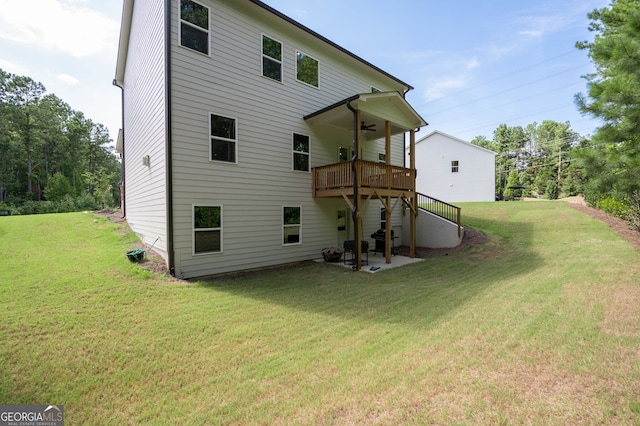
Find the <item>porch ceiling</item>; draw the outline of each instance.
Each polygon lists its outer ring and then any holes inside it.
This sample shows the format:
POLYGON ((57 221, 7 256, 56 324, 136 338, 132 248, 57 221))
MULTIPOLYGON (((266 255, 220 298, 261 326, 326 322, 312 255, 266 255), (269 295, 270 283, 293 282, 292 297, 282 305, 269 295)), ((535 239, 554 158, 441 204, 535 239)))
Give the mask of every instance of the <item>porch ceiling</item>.
POLYGON ((303 117, 311 126, 330 126, 345 130, 353 131, 353 113, 348 107, 349 103, 356 110, 360 110, 360 121, 367 126, 375 124, 375 131, 362 131, 362 137, 368 140, 384 138, 385 122, 391 122, 391 135, 399 134, 428 125, 424 120, 398 92, 387 92, 358 94, 303 117))

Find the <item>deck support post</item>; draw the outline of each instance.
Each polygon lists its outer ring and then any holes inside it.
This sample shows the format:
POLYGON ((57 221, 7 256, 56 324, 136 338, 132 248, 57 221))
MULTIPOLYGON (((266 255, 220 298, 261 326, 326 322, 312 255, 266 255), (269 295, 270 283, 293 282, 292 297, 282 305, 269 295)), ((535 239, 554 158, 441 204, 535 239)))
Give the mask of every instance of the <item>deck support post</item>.
POLYGON ((410 202, 413 204, 413 210, 410 215, 410 257, 414 259, 416 255, 415 251, 416 247, 416 217, 418 213, 418 209, 416 191, 416 187, 415 180, 417 173, 415 170, 415 129, 410 130, 410 169, 414 171, 413 176, 413 186, 412 191, 414 195, 410 202))

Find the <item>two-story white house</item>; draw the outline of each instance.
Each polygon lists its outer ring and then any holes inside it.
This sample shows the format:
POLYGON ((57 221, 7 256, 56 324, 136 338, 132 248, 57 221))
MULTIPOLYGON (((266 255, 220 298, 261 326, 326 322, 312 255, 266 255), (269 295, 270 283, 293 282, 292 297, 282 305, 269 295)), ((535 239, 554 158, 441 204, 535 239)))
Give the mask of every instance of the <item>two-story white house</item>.
MULTIPOLYGON (((124 0, 122 23, 114 84, 122 89, 123 126, 118 144, 123 159, 124 213, 132 230, 145 242, 160 252, 176 277, 188 278, 257 268, 321 257, 322 248, 342 245, 345 240, 365 240, 382 226, 411 237, 401 243, 415 247, 413 222, 404 218, 415 213, 415 165, 405 162, 404 143, 415 144, 415 131, 427 124, 404 98, 412 87, 258 0, 124 0)), ((357 243, 356 266, 362 265, 361 247, 357 243)))
POLYGON ((439 131, 433 131, 416 142, 415 151, 415 161, 417 170, 416 185, 417 191, 427 194, 435 198, 449 203, 456 202, 495 201, 495 158, 497 154, 492 151, 439 131))

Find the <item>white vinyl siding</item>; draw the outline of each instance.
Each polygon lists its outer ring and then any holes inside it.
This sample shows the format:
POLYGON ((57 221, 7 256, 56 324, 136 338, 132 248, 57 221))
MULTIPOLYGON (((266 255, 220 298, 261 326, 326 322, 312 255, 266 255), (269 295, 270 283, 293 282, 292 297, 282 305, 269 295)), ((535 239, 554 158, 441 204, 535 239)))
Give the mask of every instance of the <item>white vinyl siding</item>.
POLYGON ((153 248, 167 258, 167 228, 165 131, 166 133, 164 43, 164 7, 162 1, 135 2, 128 54, 124 79, 124 125, 126 216, 128 224, 143 242, 150 246, 157 239, 153 248), (142 163, 146 157, 149 161, 149 167, 142 163))
MULTIPOLYGON (((402 90, 399 84, 322 43, 317 43, 288 24, 249 2, 230 0, 210 2, 201 1, 210 7, 212 41, 210 56, 198 55, 180 47, 178 41, 178 19, 173 19, 172 27, 172 105, 173 190, 176 274, 186 278, 320 258, 322 248, 338 245, 335 211, 346 206, 343 199, 313 199, 312 194, 312 173, 295 173, 292 169, 292 133, 308 135, 313 144, 310 167, 337 163, 338 145, 351 146, 353 136, 347 132, 338 140, 308 126, 302 117, 355 94, 370 92, 372 83, 384 90, 402 90), (224 252, 214 256, 194 256, 192 245, 192 205, 224 205, 224 252), (210 112, 237 120, 237 164, 209 161, 210 112), (262 47, 260 41, 264 33, 282 43, 282 84, 277 84, 262 75, 262 47), (299 244, 283 245, 282 206, 300 206, 304 215, 304 237, 299 244), (296 81, 296 49, 307 53, 321 63, 321 83, 319 89, 296 81)), ((372 201, 364 216, 366 238, 379 227, 379 210, 372 201)), ((394 139, 391 161, 395 164, 403 165, 402 136, 394 139)), ((365 158, 374 161, 384 144, 366 143, 365 158)), ((395 208, 394 215, 401 215, 401 208, 395 208)))

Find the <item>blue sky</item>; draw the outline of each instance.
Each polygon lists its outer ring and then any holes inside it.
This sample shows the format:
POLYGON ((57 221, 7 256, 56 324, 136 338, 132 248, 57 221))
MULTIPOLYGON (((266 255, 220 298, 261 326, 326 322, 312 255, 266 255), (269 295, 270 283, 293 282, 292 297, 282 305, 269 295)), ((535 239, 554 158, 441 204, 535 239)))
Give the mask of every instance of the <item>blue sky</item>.
MULTIPOLYGON (((345 0, 304 1, 298 0, 265 0, 269 5, 413 86, 414 90, 408 94, 408 100, 430 125, 421 131, 425 134, 438 130, 469 141, 478 134, 492 138, 492 131, 501 123, 513 126, 546 120, 569 121, 573 129, 583 135, 591 134, 598 125, 598 121, 579 115, 573 102, 573 94, 587 90, 582 76, 594 70, 585 52, 575 48, 575 41, 590 40, 594 37, 588 30, 587 12, 610 5, 606 0, 447 0, 397 0, 393 1, 345 0)), ((30 1, 0 0, 0 69, 17 74, 27 75, 44 84, 48 92, 55 94, 94 121, 106 125, 114 139, 120 126, 120 90, 111 85, 114 76, 122 2, 118 0, 34 0, 30 1)))

